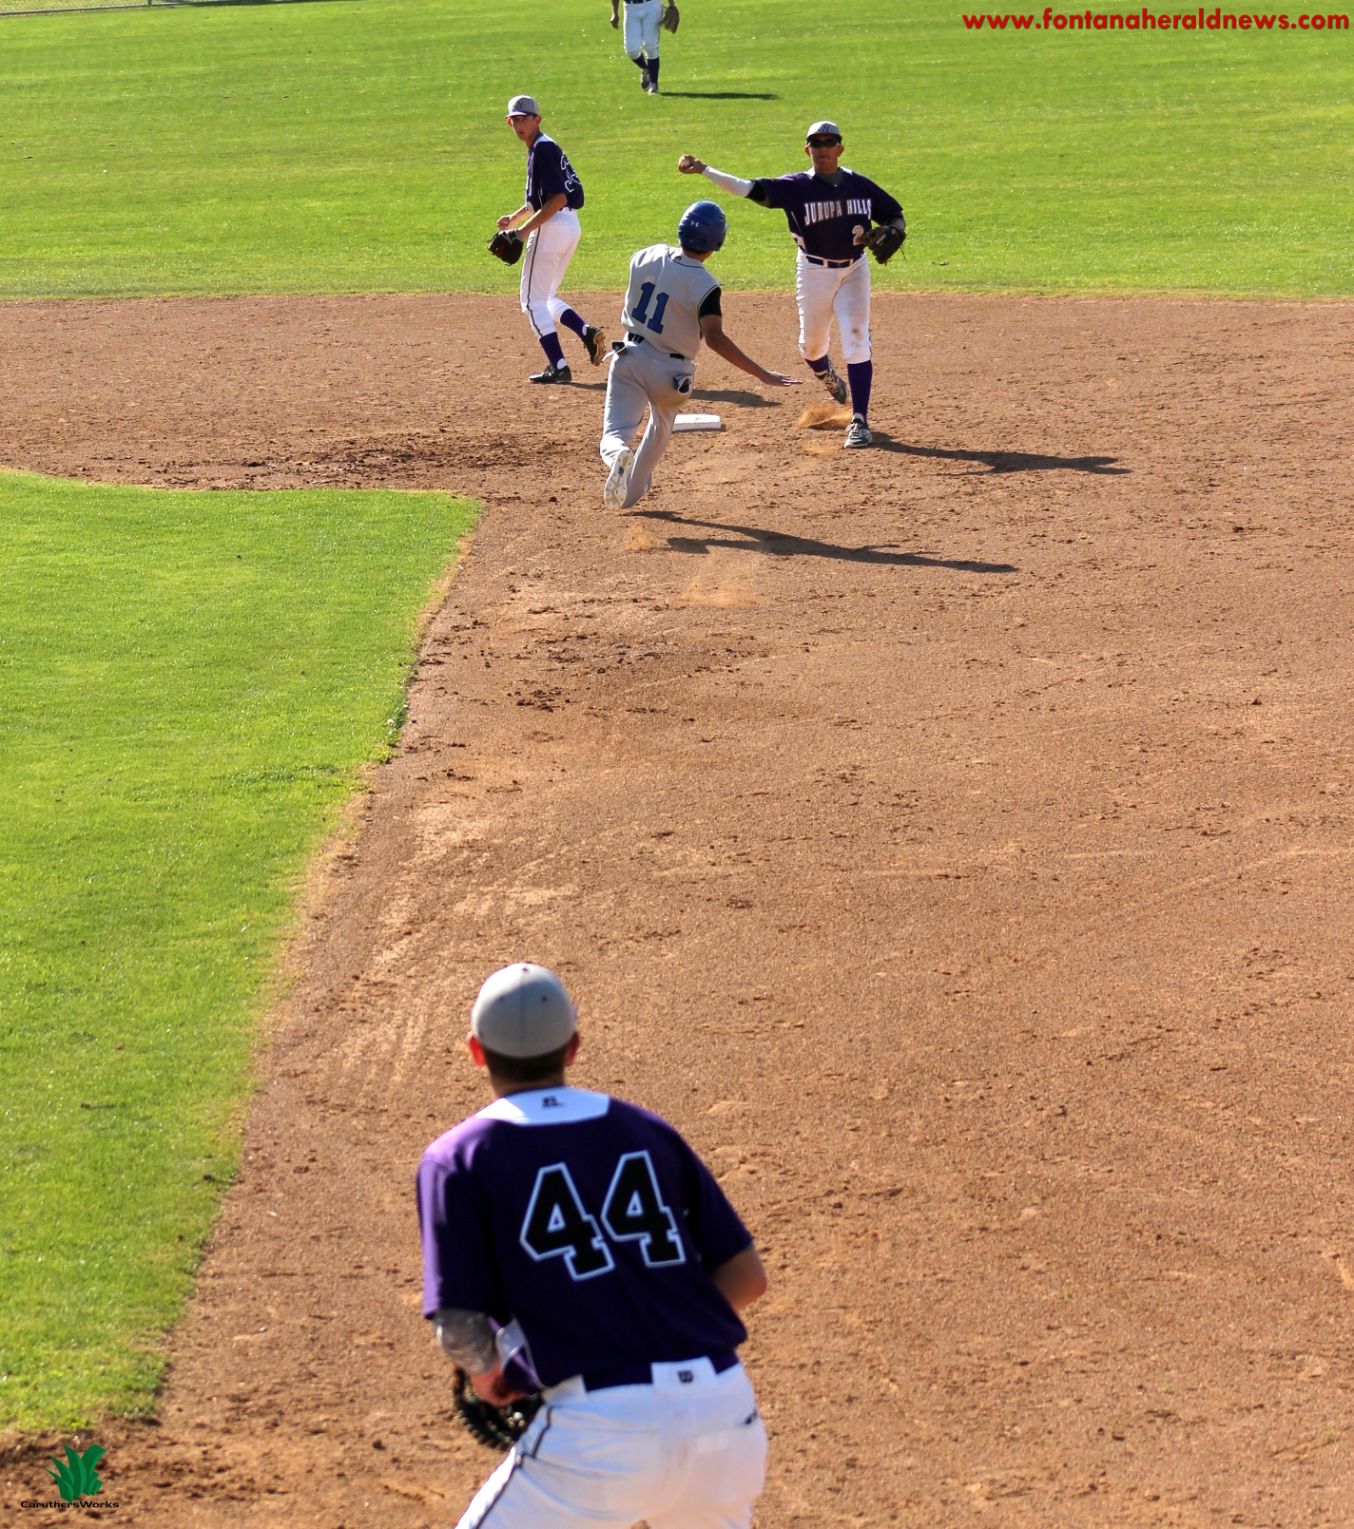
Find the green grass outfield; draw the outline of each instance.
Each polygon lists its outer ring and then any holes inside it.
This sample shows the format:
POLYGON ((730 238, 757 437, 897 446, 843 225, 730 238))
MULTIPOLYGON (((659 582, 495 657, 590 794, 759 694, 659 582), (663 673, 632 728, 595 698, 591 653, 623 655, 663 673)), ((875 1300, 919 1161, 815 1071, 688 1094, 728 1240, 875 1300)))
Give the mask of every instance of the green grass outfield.
POLYGON ((400 722, 418 615, 473 517, 469 505, 440 494, 383 492, 191 493, 103 487, 0 474, 0 564, 13 573, 0 582, 0 930, 0 1429, 71 1427, 98 1414, 146 1408, 160 1372, 159 1340, 186 1300, 197 1255, 236 1161, 238 1117, 261 1009, 275 990, 277 952, 306 862, 369 762, 386 754, 400 722))
MULTIPOLYGON (((849 162, 900 196, 914 231, 904 259, 879 278, 885 288, 1054 291, 1141 291, 1345 295, 1354 287, 1353 42, 1349 31, 968 32, 959 17, 965 0, 861 0, 826 8, 812 0, 728 0, 691 7, 677 36, 663 39, 663 97, 644 97, 600 0, 333 0, 329 4, 217 5, 0 19, 0 226, 0 295, 368 291, 514 291, 514 277, 483 252, 495 215, 520 203, 523 152, 501 119, 507 96, 534 92, 587 185, 586 233, 568 283, 577 290, 617 290, 634 247, 671 234, 680 208, 708 184, 676 176, 675 157, 685 148, 744 175, 799 169, 804 125, 825 114, 844 124, 849 162)), ((792 277, 782 216, 735 203, 732 241, 718 268, 729 287, 786 287, 792 277)))

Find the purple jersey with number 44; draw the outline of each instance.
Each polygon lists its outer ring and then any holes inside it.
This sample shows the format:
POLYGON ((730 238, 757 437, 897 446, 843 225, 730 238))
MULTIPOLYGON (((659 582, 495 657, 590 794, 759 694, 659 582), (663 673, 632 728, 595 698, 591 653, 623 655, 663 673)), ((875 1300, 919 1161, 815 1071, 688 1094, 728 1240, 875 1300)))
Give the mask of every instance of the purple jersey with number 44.
POLYGON ((848 260, 862 253, 861 246, 855 239, 856 229, 868 230, 872 223, 884 223, 902 217, 901 205, 872 181, 854 171, 842 169, 835 184, 811 172, 799 172, 776 178, 757 179, 752 182, 751 199, 763 205, 785 211, 791 234, 804 252, 819 259, 848 260))
POLYGON ((711 1355, 738 1347, 747 1333, 708 1272, 750 1247, 752 1239, 715 1180, 677 1131, 659 1117, 623 1101, 569 1086, 519 1092, 497 1100, 432 1143, 418 1166, 417 1189, 424 1250, 424 1314, 451 1307, 487 1313, 501 1327, 515 1321, 526 1340, 531 1364, 544 1387, 578 1374, 711 1355))

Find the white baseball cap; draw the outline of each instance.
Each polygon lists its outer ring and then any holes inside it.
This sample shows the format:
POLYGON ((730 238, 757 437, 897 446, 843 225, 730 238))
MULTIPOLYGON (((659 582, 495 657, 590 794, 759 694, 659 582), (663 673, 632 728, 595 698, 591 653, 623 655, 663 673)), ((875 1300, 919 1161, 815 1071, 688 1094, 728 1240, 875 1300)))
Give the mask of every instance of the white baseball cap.
POLYGON ((560 978, 548 969, 530 963, 516 963, 494 972, 482 985, 471 1012, 471 1032, 488 1051, 512 1058, 533 1058, 559 1050, 573 1037, 577 1023, 577 1011, 560 978))
POLYGON ((831 121, 821 120, 810 125, 806 133, 806 141, 817 136, 829 136, 841 139, 843 135, 838 125, 831 121))
POLYGON ((538 117, 542 115, 538 104, 535 99, 527 95, 514 95, 507 104, 506 116, 510 118, 516 116, 534 116, 538 117))

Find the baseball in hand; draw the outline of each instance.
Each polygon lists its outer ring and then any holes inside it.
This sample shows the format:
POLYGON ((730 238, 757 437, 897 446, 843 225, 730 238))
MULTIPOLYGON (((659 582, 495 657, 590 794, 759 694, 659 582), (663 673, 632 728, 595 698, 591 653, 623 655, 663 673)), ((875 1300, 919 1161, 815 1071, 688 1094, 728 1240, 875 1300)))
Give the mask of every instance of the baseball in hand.
POLYGON ((698 174, 703 172, 705 168, 704 163, 696 157, 688 153, 684 153, 679 157, 678 168, 681 173, 690 174, 698 174))

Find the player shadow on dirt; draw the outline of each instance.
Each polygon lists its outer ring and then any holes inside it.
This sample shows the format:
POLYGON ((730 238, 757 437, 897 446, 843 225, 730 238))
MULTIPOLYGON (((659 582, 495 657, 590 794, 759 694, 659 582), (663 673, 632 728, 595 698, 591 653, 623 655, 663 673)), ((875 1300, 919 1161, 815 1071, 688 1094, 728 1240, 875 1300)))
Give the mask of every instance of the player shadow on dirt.
POLYGON ((1044 470, 1070 470, 1102 475, 1128 475, 1132 469, 1113 465, 1117 458, 1105 456, 1092 456, 1073 458, 1015 451, 984 451, 928 447, 909 444, 895 439, 876 430, 873 434, 873 446, 877 449, 928 458, 985 464, 992 473, 1044 470))
POLYGON ((693 388, 690 396, 693 401, 725 402, 743 407, 778 407, 779 401, 762 395, 736 389, 715 389, 693 388))
POLYGON ((873 565, 927 567, 982 574, 1009 574, 1019 571, 1016 565, 941 558, 896 550, 887 545, 846 546, 756 527, 700 520, 661 510, 635 510, 630 513, 636 516, 734 534, 747 539, 735 540, 728 536, 668 536, 666 545, 673 551, 706 555, 713 548, 756 551, 775 556, 813 556, 873 565))

